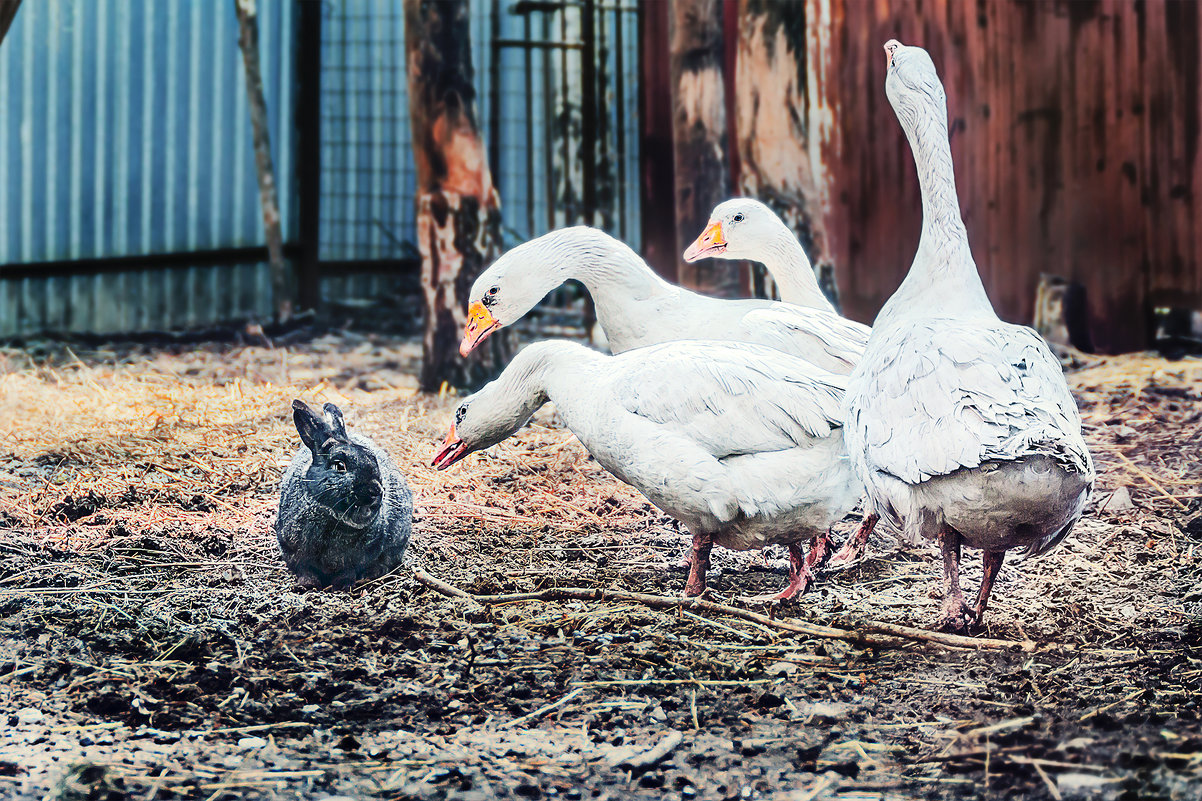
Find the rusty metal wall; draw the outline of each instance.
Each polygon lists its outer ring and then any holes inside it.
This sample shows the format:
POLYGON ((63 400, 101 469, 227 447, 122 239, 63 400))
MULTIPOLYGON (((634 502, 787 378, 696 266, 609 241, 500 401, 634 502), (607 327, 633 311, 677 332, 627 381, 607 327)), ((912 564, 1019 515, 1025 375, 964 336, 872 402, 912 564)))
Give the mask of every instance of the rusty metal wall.
POLYGON ((906 274, 917 244, 921 212, 912 155, 884 94, 885 60, 881 45, 891 37, 929 49, 947 88, 958 189, 973 251, 994 305, 1005 319, 1029 323, 1040 272, 1075 278, 1087 287, 1095 344, 1107 352, 1146 346, 1149 308, 1158 304, 1202 305, 1201 230, 1195 198, 1202 185, 1199 160, 1200 6, 1193 2, 1106 0, 1049 1, 985 0, 807 0, 811 105, 831 112, 821 142, 829 199, 825 217, 845 310, 868 323, 906 274))

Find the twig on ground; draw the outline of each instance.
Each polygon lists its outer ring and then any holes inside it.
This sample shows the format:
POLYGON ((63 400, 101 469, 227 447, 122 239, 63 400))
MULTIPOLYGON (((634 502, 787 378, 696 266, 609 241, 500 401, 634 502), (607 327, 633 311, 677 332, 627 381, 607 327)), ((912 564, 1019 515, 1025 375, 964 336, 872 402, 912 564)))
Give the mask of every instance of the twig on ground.
POLYGON ((771 628, 818 638, 841 640, 869 647, 892 648, 902 647, 909 642, 927 642, 953 648, 1032 651, 1050 646, 1030 641, 1026 642, 970 637, 928 631, 906 626, 866 621, 856 623, 857 628, 848 629, 777 619, 736 607, 699 598, 673 597, 610 589, 566 587, 550 588, 535 592, 493 595, 472 595, 418 569, 413 572, 420 583, 444 595, 472 600, 482 605, 535 601, 613 601, 636 602, 658 610, 678 609, 723 615, 759 624, 771 628))
POLYGON ((585 687, 579 687, 564 696, 557 701, 543 706, 532 712, 502 724, 501 728, 510 728, 515 727, 530 721, 535 720, 552 711, 565 705, 578 696, 584 691, 585 687))

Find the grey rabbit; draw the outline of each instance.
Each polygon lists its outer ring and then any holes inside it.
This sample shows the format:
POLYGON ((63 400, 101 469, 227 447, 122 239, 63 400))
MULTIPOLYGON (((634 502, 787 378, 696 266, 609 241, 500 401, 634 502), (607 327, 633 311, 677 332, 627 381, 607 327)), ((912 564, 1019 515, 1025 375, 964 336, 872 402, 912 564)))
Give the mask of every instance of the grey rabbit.
POLYGON ((323 406, 324 416, 319 416, 302 401, 293 400, 293 418, 303 443, 284 474, 275 531, 285 563, 304 587, 346 589, 363 579, 375 578, 392 570, 401 562, 410 537, 413 509, 412 495, 403 476, 384 451, 367 437, 347 432, 340 409, 328 402, 323 406))

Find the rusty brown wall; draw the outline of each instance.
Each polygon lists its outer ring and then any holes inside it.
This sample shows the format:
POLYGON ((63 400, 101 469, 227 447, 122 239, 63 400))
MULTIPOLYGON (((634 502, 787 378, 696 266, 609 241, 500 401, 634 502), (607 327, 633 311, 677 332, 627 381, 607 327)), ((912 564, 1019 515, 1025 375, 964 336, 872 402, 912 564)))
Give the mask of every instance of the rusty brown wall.
POLYGON ((868 323, 905 274, 917 244, 921 211, 912 157, 884 93, 885 59, 881 44, 893 37, 928 48, 947 86, 958 188, 973 251, 994 304, 1003 318, 1029 324, 1039 273, 1049 272, 1076 278, 1087 287, 1096 345, 1109 352, 1145 346, 1147 308, 1177 298, 1195 307, 1202 302, 1202 274, 1198 262, 1202 235, 1195 198, 1202 185, 1197 156, 1199 141, 1200 5, 1192 1, 1076 0, 1069 2, 994 0, 806 0, 810 105, 832 112, 821 146, 829 183, 826 231, 847 314, 868 323))

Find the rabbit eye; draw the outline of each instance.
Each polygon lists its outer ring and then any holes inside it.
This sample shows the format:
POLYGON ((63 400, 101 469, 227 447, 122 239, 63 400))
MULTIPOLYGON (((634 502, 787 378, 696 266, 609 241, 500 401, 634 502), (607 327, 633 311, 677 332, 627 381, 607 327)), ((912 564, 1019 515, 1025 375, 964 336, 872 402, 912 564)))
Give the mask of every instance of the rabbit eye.
POLYGON ((347 466, 345 462, 341 460, 335 460, 331 463, 333 468, 337 473, 342 473, 346 472, 347 466))

